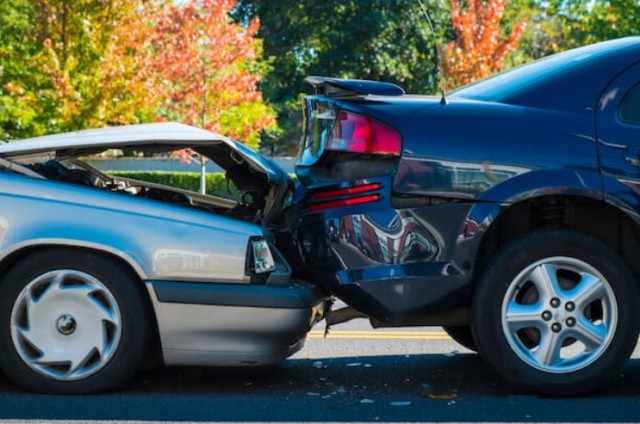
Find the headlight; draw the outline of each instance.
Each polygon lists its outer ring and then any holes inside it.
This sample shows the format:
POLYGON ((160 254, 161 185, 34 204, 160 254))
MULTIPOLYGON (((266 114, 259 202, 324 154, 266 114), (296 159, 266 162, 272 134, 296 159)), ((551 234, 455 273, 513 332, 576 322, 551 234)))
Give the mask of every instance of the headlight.
POLYGON ((270 249, 266 240, 262 239, 252 240, 251 243, 252 249, 253 271, 257 274, 261 274, 275 270, 275 263, 270 249))

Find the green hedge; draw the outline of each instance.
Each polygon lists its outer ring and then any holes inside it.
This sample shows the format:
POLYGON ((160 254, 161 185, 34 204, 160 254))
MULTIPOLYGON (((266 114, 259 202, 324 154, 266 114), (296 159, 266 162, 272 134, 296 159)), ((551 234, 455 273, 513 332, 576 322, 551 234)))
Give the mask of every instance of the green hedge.
MULTIPOLYGON (((105 173, 113 176, 140 180, 169 186, 197 192, 199 191, 200 174, 196 172, 177 172, 155 171, 105 171, 105 173)), ((210 173, 206 175, 206 193, 223 197, 237 199, 239 195, 238 191, 232 183, 226 183, 224 173, 210 173)))

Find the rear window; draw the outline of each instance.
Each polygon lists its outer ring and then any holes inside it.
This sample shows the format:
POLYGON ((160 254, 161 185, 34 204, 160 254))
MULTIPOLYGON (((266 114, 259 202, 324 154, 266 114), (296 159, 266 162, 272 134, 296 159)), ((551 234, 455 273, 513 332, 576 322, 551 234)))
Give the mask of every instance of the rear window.
POLYGON ((626 96, 622 102, 620 106, 619 113, 620 118, 623 122, 636 125, 640 125, 640 84, 634 87, 626 96))

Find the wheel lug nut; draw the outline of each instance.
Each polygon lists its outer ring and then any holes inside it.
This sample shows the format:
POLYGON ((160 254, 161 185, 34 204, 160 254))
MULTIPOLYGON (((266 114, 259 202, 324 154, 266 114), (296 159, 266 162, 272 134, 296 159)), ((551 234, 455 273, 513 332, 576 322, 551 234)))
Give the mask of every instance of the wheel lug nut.
POLYGON ((562 329, 562 328, 561 324, 556 322, 551 327, 552 331, 556 333, 560 332, 562 329))
POLYGON ((542 314, 542 318, 546 321, 547 321, 551 320, 552 316, 552 315, 550 311, 544 311, 542 314))
POLYGON ((556 308, 560 306, 560 299, 556 298, 552 298, 550 302, 551 306, 554 308, 556 308))
POLYGON ((575 304, 572 302, 568 302, 565 306, 566 310, 570 312, 574 310, 575 310, 575 304))
POLYGON ((566 323, 568 327, 572 327, 576 325, 576 321, 575 318, 571 317, 566 320, 566 323))

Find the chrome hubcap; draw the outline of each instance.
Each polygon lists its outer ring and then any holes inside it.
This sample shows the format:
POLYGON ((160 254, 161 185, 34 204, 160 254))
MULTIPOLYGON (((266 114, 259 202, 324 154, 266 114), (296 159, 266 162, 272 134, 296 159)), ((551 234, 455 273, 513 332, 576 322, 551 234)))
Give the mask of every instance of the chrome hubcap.
POLYGON ((16 299, 11 316, 11 332, 13 344, 20 358, 33 370, 46 377, 62 381, 71 381, 85 378, 97 372, 107 364, 115 352, 120 341, 121 333, 121 314, 114 296, 100 281, 88 274, 74 270, 56 270, 44 274, 29 282, 16 299))
POLYGON ((583 368, 594 362, 605 352, 615 333, 617 323, 618 309, 614 293, 606 279, 592 266, 578 259, 566 257, 551 257, 539 261, 527 267, 509 285, 503 302, 501 317, 503 331, 512 350, 528 365, 545 372, 556 373, 572 372, 583 368))

